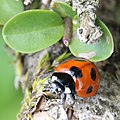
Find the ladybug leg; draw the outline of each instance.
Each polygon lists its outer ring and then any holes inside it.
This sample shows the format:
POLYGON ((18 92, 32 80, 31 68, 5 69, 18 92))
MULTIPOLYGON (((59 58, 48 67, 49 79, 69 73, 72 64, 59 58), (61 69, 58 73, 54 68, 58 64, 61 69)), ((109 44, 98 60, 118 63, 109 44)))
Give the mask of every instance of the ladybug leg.
POLYGON ((70 95, 70 97, 71 97, 74 102, 75 100, 75 96, 72 92, 70 95))
POLYGON ((66 100, 66 95, 67 94, 63 93, 61 95, 61 103, 63 106, 66 100))
POLYGON ((75 101, 75 95, 72 93, 70 93, 70 97, 72 101, 71 105, 74 105, 75 101))

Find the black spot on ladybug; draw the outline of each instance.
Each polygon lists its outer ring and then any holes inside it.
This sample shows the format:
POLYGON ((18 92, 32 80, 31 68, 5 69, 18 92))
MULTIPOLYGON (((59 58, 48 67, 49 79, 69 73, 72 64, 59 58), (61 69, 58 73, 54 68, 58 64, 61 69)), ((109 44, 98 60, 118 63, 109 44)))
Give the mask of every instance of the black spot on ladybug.
POLYGON ((70 68, 70 71, 73 77, 74 75, 76 78, 80 78, 84 75, 82 75, 82 71, 78 68, 75 66, 74 66, 70 68))
POLYGON ((88 88, 86 93, 88 94, 92 92, 93 87, 92 86, 88 86, 90 87, 88 88))
POLYGON ((94 68, 92 68, 90 73, 91 75, 92 80, 95 81, 96 79, 96 72, 94 68))

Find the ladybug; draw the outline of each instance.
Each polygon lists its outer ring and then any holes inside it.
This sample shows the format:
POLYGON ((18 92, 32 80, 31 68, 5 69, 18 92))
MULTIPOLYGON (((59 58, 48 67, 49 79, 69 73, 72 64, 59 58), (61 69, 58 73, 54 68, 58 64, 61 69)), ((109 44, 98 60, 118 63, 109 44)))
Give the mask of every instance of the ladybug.
POLYGON ((94 63, 91 62, 87 60, 83 59, 79 60, 71 59, 61 64, 54 68, 54 72, 55 71, 52 75, 48 80, 48 82, 50 86, 50 92, 54 93, 52 94, 57 94, 61 95, 61 98, 63 105, 66 99, 66 95, 69 94, 70 94, 72 99, 75 99, 75 96, 73 95, 77 94, 79 97, 86 98, 95 95, 97 92, 99 84, 99 79, 100 77, 99 72, 97 68, 94 63))

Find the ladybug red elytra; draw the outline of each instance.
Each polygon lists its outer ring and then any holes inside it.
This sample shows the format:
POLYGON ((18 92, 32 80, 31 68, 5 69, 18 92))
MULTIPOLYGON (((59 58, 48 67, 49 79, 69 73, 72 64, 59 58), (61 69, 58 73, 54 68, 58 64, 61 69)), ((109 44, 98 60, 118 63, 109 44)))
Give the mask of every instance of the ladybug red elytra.
POLYGON ((57 66, 54 70, 55 71, 49 79, 48 82, 50 85, 51 86, 50 89, 51 92, 56 94, 60 94, 62 99, 62 103, 64 103, 66 99, 66 94, 70 94, 73 99, 75 99, 74 94, 77 93, 77 95, 83 98, 86 98, 95 95, 97 92, 99 84, 99 79, 100 77, 99 72, 97 68, 94 63, 93 63, 89 61, 84 59, 78 60, 71 59, 57 66))

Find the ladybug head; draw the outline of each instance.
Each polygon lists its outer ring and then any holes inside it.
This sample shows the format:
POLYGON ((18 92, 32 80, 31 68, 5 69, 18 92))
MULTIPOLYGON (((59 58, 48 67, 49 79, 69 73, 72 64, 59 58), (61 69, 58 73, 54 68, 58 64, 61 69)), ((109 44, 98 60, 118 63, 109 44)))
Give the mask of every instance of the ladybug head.
POLYGON ((49 84, 50 86, 50 87, 49 91, 54 94, 59 95, 63 93, 65 89, 64 86, 62 86, 59 82, 55 81, 49 84))
POLYGON ((58 72, 54 72, 56 73, 53 73, 51 77, 48 79, 49 87, 49 91, 54 94, 60 95, 61 97, 62 103, 63 105, 66 100, 66 94, 70 94, 72 99, 74 100, 75 86, 74 80, 73 80, 72 76, 66 73, 58 72))
POLYGON ((55 76, 55 72, 48 80, 49 86, 49 91, 54 94, 60 95, 61 94, 65 91, 65 88, 63 84, 62 85, 58 78, 59 77, 55 76))

